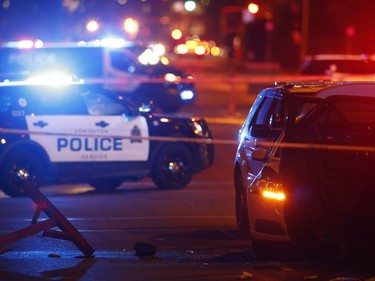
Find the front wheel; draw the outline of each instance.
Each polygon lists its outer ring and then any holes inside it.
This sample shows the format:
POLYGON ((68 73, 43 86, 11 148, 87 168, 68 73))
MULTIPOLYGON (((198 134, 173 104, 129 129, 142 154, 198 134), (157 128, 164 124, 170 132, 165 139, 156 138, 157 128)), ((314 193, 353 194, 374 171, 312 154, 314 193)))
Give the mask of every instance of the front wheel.
POLYGON ((7 156, 1 167, 0 176, 0 184, 3 191, 8 195, 14 197, 20 197, 26 195, 22 188, 23 184, 27 181, 31 182, 36 188, 39 188, 43 182, 44 178, 43 165, 38 156, 24 149, 20 149, 12 153, 7 156))
POLYGON ((237 225, 239 229, 243 234, 248 235, 250 234, 250 227, 248 214, 247 197, 246 190, 242 180, 242 176, 238 170, 236 170, 235 173, 234 183, 235 185, 235 201, 236 219, 237 225))
POLYGON ((191 180, 193 175, 193 158, 190 152, 186 146, 181 144, 172 144, 165 146, 161 149, 156 157, 151 174, 151 178, 158 187, 162 189, 181 189, 187 186, 191 180))

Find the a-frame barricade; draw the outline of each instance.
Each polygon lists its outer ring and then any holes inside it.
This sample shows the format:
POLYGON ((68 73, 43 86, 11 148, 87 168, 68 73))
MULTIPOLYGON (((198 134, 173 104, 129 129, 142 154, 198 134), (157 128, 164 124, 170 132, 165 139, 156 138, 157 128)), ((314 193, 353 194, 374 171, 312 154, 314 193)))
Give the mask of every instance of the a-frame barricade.
POLYGON ((25 182, 23 186, 24 191, 35 203, 37 207, 32 220, 31 225, 7 234, 0 236, 0 247, 17 241, 36 234, 42 231, 44 236, 66 240, 73 242, 86 257, 91 257, 95 251, 81 235, 78 230, 74 227, 60 211, 47 199, 45 195, 30 182, 25 182), (41 212, 44 212, 49 218, 42 221, 38 221, 41 212), (52 230, 57 227, 61 230, 52 230))

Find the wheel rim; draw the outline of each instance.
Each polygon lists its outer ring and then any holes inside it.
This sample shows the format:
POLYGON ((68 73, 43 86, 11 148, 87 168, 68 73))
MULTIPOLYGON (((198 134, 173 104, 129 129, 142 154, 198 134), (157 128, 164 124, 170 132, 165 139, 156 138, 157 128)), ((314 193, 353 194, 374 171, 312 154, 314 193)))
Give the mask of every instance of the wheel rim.
POLYGON ((249 226, 247 202, 246 194, 244 186, 239 174, 236 174, 236 184, 235 182, 236 188, 236 192, 235 196, 236 204, 236 215, 237 225, 242 229, 247 231, 249 226))
POLYGON ((36 171, 34 171, 32 162, 27 161, 20 161, 13 164, 10 171, 11 180, 13 183, 17 188, 21 188, 21 186, 24 182, 28 181, 34 183, 35 183, 37 179, 37 175, 36 171))
POLYGON ((184 158, 176 155, 169 155, 164 158, 164 159, 162 163, 162 170, 164 174, 170 181, 175 182, 179 182, 189 177, 189 173, 188 172, 190 168, 187 164, 184 158))
POLYGON ((242 185, 241 188, 237 189, 236 199, 236 203, 237 209, 238 219, 243 219, 243 218, 245 214, 245 205, 246 203, 244 191, 242 185))

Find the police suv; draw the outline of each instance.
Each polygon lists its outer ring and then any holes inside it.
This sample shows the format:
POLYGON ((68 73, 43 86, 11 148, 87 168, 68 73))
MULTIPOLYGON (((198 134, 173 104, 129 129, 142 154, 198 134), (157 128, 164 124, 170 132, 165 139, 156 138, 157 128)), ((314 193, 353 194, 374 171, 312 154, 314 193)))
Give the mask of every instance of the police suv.
POLYGON ((76 77, 102 82, 105 88, 119 94, 124 95, 132 99, 134 103, 140 104, 152 101, 154 106, 164 112, 176 112, 184 105, 192 103, 195 99, 195 89, 192 77, 183 71, 169 65, 169 60, 158 52, 152 46, 146 47, 119 39, 109 39, 86 42, 77 42, 51 43, 39 41, 28 41, 30 40, 3 43, 0 49, 0 78, 12 80, 28 79, 46 75, 55 72, 69 74, 76 77))
POLYGON ((0 188, 10 196, 23 196, 20 187, 25 180, 31 181, 38 187, 46 183, 73 182, 87 182, 97 190, 113 190, 125 181, 150 177, 160 189, 178 189, 186 187, 194 174, 210 166, 214 156, 213 145, 208 141, 212 136, 205 120, 185 117, 175 117, 159 114, 153 114, 148 107, 136 107, 122 96, 106 91, 101 84, 86 84, 81 81, 59 84, 51 80, 47 84, 39 82, 23 83, 0 83, 0 188))
POLYGON ((250 234, 252 245, 255 255, 261 258, 278 258, 297 254, 315 254, 319 248, 325 251, 329 248, 340 250, 341 254, 350 254, 368 257, 375 252, 375 178, 374 174, 375 156, 375 82, 319 82, 282 83, 270 88, 262 90, 255 101, 239 133, 239 143, 234 164, 234 177, 236 200, 237 223, 240 229, 250 234))

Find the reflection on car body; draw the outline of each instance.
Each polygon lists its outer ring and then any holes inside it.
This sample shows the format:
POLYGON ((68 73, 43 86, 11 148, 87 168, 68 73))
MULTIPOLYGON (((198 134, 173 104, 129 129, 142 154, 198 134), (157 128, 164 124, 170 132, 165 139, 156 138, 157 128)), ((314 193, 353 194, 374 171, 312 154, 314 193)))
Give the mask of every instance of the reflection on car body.
MULTIPOLYGON (((374 247, 375 223, 375 197, 373 168, 375 163, 375 83, 353 82, 311 82, 309 83, 287 83, 261 91, 250 111, 246 120, 239 133, 239 144, 235 160, 235 181, 237 222, 240 229, 249 232, 255 254, 259 257, 270 257, 281 253, 283 248, 299 242, 300 249, 317 242, 328 241, 342 245, 354 252, 359 249, 362 255, 369 254, 374 247)), ((291 254, 291 251, 282 254, 291 254)))

